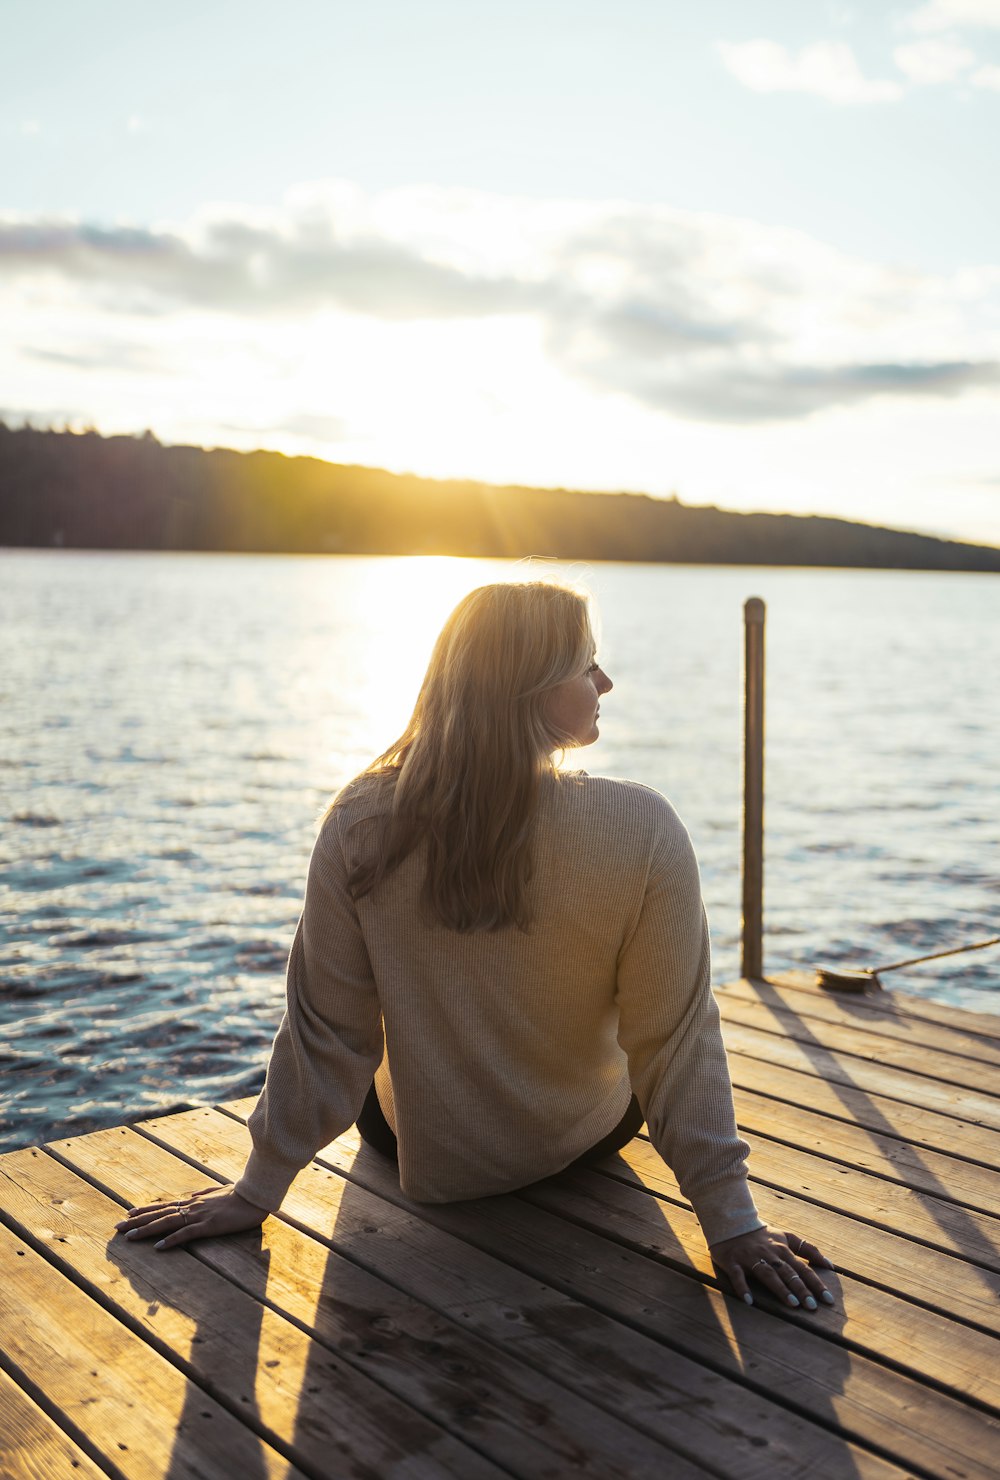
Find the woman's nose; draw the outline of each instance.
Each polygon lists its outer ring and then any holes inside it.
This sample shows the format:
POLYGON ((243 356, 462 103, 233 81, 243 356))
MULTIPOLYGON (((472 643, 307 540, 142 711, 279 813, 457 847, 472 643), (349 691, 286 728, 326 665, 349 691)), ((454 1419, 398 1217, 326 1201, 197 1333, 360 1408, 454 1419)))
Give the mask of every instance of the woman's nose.
POLYGON ((598 672, 598 677, 599 681, 598 685, 599 693, 602 694, 606 693, 613 689, 613 682, 604 670, 600 669, 598 672))

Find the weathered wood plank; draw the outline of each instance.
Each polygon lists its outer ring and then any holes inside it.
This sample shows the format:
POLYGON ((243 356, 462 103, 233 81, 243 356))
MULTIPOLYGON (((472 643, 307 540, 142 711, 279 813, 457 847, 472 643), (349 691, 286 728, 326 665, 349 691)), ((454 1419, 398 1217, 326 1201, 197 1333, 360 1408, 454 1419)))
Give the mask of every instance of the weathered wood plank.
MULTIPOLYGON (((293 1227, 269 1218, 260 1236, 205 1240, 192 1247, 198 1259, 253 1297, 301 1324, 319 1342, 448 1430, 525 1480, 548 1474, 587 1477, 660 1477, 666 1468, 683 1475, 703 1474, 664 1447, 589 1404, 293 1227)), ((192 1189, 192 1166, 129 1128, 118 1128, 57 1143, 59 1156, 127 1202, 147 1199, 151 1189, 168 1197, 181 1197, 192 1189)), ((121 1209, 58 1162, 47 1158, 48 1167, 33 1166, 31 1189, 55 1232, 57 1213, 74 1232, 82 1222, 100 1238, 120 1216, 121 1209)), ((329 1393, 324 1357, 303 1367, 303 1386, 310 1386, 309 1369, 317 1370, 318 1406, 331 1412, 321 1430, 336 1422, 337 1397, 329 1393)), ((161 1259, 146 1245, 126 1244, 130 1266, 163 1282, 161 1259)), ((385 1401, 372 1404, 372 1422, 393 1423, 385 1401)), ((346 1183, 323 1187, 334 1218, 332 1198, 346 1183)), ((383 1446, 372 1444, 370 1461, 377 1466, 383 1446)), ((178 1278, 190 1282, 188 1269, 174 1268, 178 1278)))
POLYGON ((862 1126, 734 1086, 734 1099, 738 1123, 744 1134, 756 1134, 847 1165, 976 1210, 1000 1217, 1000 1179, 993 1170, 888 1136, 862 1126))
POLYGON ((882 1032, 883 1018, 874 1023, 832 1021, 825 1017, 808 1017, 792 1008, 769 1003, 747 1001, 737 994, 721 991, 716 994, 726 1032, 736 1024, 803 1044, 807 1052, 814 1049, 879 1066, 881 1071, 905 1072, 919 1077, 922 1082, 933 1081, 974 1095, 974 1103, 992 1098, 996 1125, 1000 1123, 1000 1064, 988 1064, 908 1039, 905 1035, 882 1032))
MULTIPOLYGON (((510 1267, 499 1248, 495 1257, 448 1233, 444 1220, 448 1210, 413 1206, 400 1197, 395 1170, 368 1151, 366 1173, 383 1179, 377 1192, 355 1180, 337 1194, 330 1181, 339 1175, 315 1165, 299 1175, 283 1206, 283 1215, 304 1223, 316 1237, 327 1238, 352 1259, 535 1366, 594 1403, 615 1412, 632 1425, 677 1446, 718 1473, 743 1480, 792 1474, 804 1477, 894 1473, 894 1466, 698 1363, 674 1349, 602 1314, 598 1309, 510 1267)), ((147 1122, 145 1132, 230 1179, 239 1174, 251 1142, 243 1123, 207 1110, 147 1122)), ((471 1219, 489 1226, 500 1205, 518 1201, 506 1198, 460 1205, 471 1219)), ((354 1162, 354 1148, 335 1143, 326 1151, 354 1162)))
MULTIPOLYGON (((762 1013, 792 1013, 811 1023, 823 1022, 920 1045, 933 1052, 1000 1067, 1000 1040, 951 1025, 933 1022, 900 1013, 893 1007, 879 1007, 873 1002, 850 995, 806 990, 798 986, 786 986, 773 982, 754 982, 744 978, 719 985, 715 990, 723 1014, 736 1001, 760 1007, 762 1013)), ((966 1070, 972 1083, 976 1070, 967 1063, 966 1070)), ((775 1023, 783 1022, 783 1017, 774 1016, 775 1023)))
MULTIPOLYGON (((845 1428, 860 1424, 859 1432, 914 1465, 928 1465, 927 1444, 955 1445, 966 1462, 992 1467, 1000 1434, 1000 1417, 986 1417, 967 1400, 990 1403, 1000 1414, 1000 1381, 981 1384, 975 1358, 996 1359, 997 1340, 854 1280, 849 1274, 824 1272, 825 1281, 838 1297, 836 1306, 813 1315, 780 1307, 759 1287, 754 1299, 776 1312, 758 1319, 731 1300, 725 1308, 740 1341, 730 1357, 752 1369, 758 1380, 770 1379, 789 1396, 813 1406, 818 1398, 834 1405, 845 1428), (972 1352, 957 1351, 969 1335, 972 1352), (905 1431, 912 1431, 915 1447, 906 1445, 905 1431)), ((582 1169, 525 1189, 520 1198, 538 1210, 571 1226, 559 1241, 558 1254, 569 1272, 578 1260, 591 1268, 601 1259, 604 1269, 603 1296, 622 1316, 641 1323, 658 1315, 646 1305, 674 1267, 717 1285, 718 1279, 693 1212, 661 1202, 640 1181, 608 1188, 611 1178, 597 1169, 582 1169), (602 1254, 595 1236, 613 1245, 602 1254), (657 1259, 669 1262, 657 1271, 657 1259)), ((686 1339, 707 1352, 720 1343, 720 1329, 701 1319, 705 1306, 690 1300, 688 1310, 675 1298, 671 1300, 671 1324, 687 1318, 686 1339)), ((545 1250, 545 1223, 516 1232, 506 1227, 504 1233, 537 1266, 536 1249, 545 1250)))
MULTIPOLYGON (((12 1222, 44 1248, 47 1255, 68 1266, 89 1295, 119 1319, 124 1318, 212 1397, 309 1471, 323 1473, 332 1462, 346 1475, 361 1470, 410 1476, 497 1477, 502 1472, 366 1378, 328 1349, 317 1347, 306 1333, 182 1250, 168 1256, 113 1233, 122 1208, 49 1155, 30 1150, 6 1154, 0 1161, 0 1201, 12 1222)), ((247 1234, 244 1243, 262 1245, 258 1234, 247 1234)))
MULTIPOLYGON (((986 1037, 1000 1038, 1000 1014, 982 1013, 915 994, 889 988, 882 990, 850 995, 862 1011, 870 1008, 875 1014, 890 1012, 902 1017, 954 1027, 962 1032, 973 1032, 986 1037)), ((791 970, 771 974, 767 979, 778 985, 785 985, 826 997, 839 995, 817 986, 815 972, 791 970)))
MULTIPOLYGON (((747 1131, 745 1136, 751 1146, 750 1167, 755 1183, 761 1182, 858 1218, 890 1233, 903 1232, 908 1240, 918 1240, 969 1262, 1000 1272, 1000 1220, 883 1178, 747 1131)), ((1000 1299, 1000 1279, 994 1283, 1000 1299)))
POLYGON ((73 1476, 75 1480, 106 1480, 106 1474, 4 1371, 0 1368, 0 1475, 5 1480, 53 1480, 57 1477, 73 1476))
MULTIPOLYGON (((694 1215, 658 1203, 642 1189, 611 1188, 595 1173, 579 1173, 598 1188, 597 1207, 616 1218, 625 1200, 646 1223, 632 1252, 608 1243, 606 1223, 597 1239, 582 1232, 580 1206, 567 1207, 563 1178, 539 1184, 514 1198, 492 1199, 487 1204, 436 1205, 420 1209, 421 1216, 561 1289, 582 1292, 598 1308, 650 1334, 674 1342, 744 1379, 762 1383, 785 1400, 892 1454, 900 1463, 993 1476, 1000 1422, 964 1406, 971 1386, 978 1382, 977 1359, 996 1357, 997 1343, 979 1333, 960 1333, 971 1336, 972 1360, 952 1357, 956 1328, 946 1319, 844 1280, 844 1308, 810 1315, 780 1307, 785 1321, 704 1290, 647 1257, 653 1248, 684 1268, 712 1277, 710 1260, 694 1215), (902 1360, 891 1339, 894 1334, 930 1350, 929 1365, 960 1388, 952 1398, 924 1386, 921 1374, 890 1373, 843 1345, 869 1335, 882 1344, 894 1364, 902 1360), (546 1199, 553 1215, 522 1205, 546 1199), (894 1306, 902 1306, 905 1321, 886 1321, 894 1306)), ((357 1139, 349 1133, 322 1151, 320 1158, 405 1206, 391 1168, 371 1153, 356 1154, 357 1139)), ((1000 1403, 1000 1382, 983 1388, 1000 1403)))
POLYGON ((114 1474, 142 1480, 232 1480, 234 1473, 269 1480, 301 1475, 291 1463, 92 1299, 8 1229, 0 1225, 0 1328, 6 1356, 72 1429, 83 1432, 114 1474))
POLYGON ((745 1054, 729 1041, 730 1070, 734 1085, 794 1105, 798 1105, 884 1135, 898 1138, 918 1148, 926 1147, 956 1158, 967 1158, 987 1168, 991 1176, 1000 1162, 1000 1132, 951 1117, 917 1104, 910 1104, 842 1083, 828 1083, 805 1062, 797 1068, 786 1068, 767 1059, 758 1046, 758 1057, 745 1054))
MULTIPOLYGON (((935 1110, 954 1119, 956 1127, 966 1123, 1000 1131, 1000 1098, 926 1077, 915 1073, 870 1062, 864 1058, 769 1033, 731 1020, 723 1021, 723 1035, 728 1050, 763 1060, 768 1063, 806 1072, 831 1084, 843 1085, 894 1100, 935 1110)), ((961 1149, 961 1131, 955 1130, 956 1149, 961 1149)))
MULTIPOLYGON (((940 1313, 947 1327, 938 1327, 938 1342, 948 1342, 953 1322, 969 1322, 982 1328, 982 1342, 963 1331, 964 1353, 978 1352, 974 1362, 963 1365, 947 1380, 938 1368, 925 1374, 965 1392, 960 1372, 968 1372, 970 1380, 979 1381, 978 1368, 996 1348, 990 1344, 1000 1332, 1000 1280, 996 1274, 968 1264, 961 1259, 910 1241, 903 1234, 865 1225, 826 1205, 806 1201, 787 1191, 777 1191, 755 1181, 751 1163, 751 1183, 755 1201, 767 1225, 802 1233, 821 1246, 840 1273, 881 1287, 896 1298, 893 1318, 883 1306, 881 1324, 910 1325, 915 1319, 910 1302, 940 1313)), ((646 1188, 685 1205, 674 1175, 648 1141, 636 1138, 619 1155, 646 1188)), ((1000 1409, 999 1386, 989 1401, 1000 1409)))

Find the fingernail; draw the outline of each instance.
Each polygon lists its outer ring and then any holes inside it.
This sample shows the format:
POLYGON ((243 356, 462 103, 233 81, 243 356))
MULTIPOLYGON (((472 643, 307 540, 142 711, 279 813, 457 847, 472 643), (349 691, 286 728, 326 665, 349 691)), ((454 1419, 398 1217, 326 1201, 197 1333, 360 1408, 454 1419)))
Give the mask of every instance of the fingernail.
POLYGON ((132 1229, 125 1234, 126 1238, 131 1239, 135 1239, 138 1235, 138 1229, 132 1229))
POLYGON ((137 1208, 131 1208, 127 1210, 129 1217, 137 1215, 138 1210, 137 1208))
POLYGON ((797 1297, 793 1294, 789 1293, 787 1297, 787 1303, 791 1306, 798 1307, 800 1303, 797 1297))
POLYGON ((835 1302, 835 1298, 830 1291, 825 1290, 822 1293, 821 1298, 826 1304, 833 1305, 835 1302))
POLYGON ((805 1298, 804 1304, 806 1308, 814 1312, 818 1308, 816 1299, 811 1294, 805 1298))
POLYGON ((743 1297, 744 1302, 748 1305, 753 1305, 753 1298, 751 1293, 746 1292, 743 1297))
POLYGON ((822 1262, 824 1267, 831 1271, 835 1271, 835 1265, 828 1259, 824 1258, 822 1262))
POLYGON ((122 1220, 114 1225, 116 1230, 120 1230, 126 1226, 127 1220, 122 1220))
POLYGON ((154 1248, 158 1250, 162 1250, 165 1246, 165 1240, 161 1240, 154 1244, 154 1248))

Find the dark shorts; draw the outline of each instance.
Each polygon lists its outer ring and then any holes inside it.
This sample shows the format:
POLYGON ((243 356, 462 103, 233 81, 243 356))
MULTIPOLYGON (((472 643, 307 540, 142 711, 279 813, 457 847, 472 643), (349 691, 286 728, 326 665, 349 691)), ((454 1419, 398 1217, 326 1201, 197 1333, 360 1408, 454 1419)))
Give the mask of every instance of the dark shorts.
MULTIPOLYGON (((358 1130, 365 1143, 390 1160, 397 1161, 397 1139, 383 1114, 373 1083, 357 1121, 358 1130)), ((571 1167, 586 1166, 602 1159, 623 1147, 637 1134, 643 1122, 643 1115, 634 1095, 620 1122, 608 1134, 571 1163, 571 1167)))

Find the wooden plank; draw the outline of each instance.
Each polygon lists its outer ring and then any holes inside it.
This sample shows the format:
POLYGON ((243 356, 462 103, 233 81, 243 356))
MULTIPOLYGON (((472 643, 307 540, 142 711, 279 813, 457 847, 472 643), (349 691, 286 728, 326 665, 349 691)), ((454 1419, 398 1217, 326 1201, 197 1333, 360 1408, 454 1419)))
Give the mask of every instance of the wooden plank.
POLYGON ((106 1472, 98 1467, 84 1451, 0 1368, 0 1475, 5 1480, 53 1480, 57 1476, 73 1476, 75 1480, 106 1480, 106 1472))
MULTIPOLYGON (((961 1353, 967 1331, 916 1307, 899 1309, 903 1303, 843 1276, 830 1277, 843 1302, 818 1320, 793 1311, 753 1323, 730 1301, 726 1310, 734 1332, 728 1361, 743 1364, 759 1379, 807 1404, 817 1413, 833 1412, 846 1430, 890 1450, 900 1462, 938 1474, 996 1474, 1000 1419, 968 1404, 967 1398, 1000 1400, 999 1384, 980 1388, 974 1360, 966 1363, 961 1353), (926 1384, 920 1366, 951 1382, 951 1394, 926 1384), (892 1370, 900 1363, 910 1372, 892 1370)), ((668 1317, 659 1309, 655 1256, 714 1281, 714 1272, 694 1216, 662 1205, 639 1184, 609 1191, 599 1171, 583 1170, 528 1188, 521 1196, 535 1208, 576 1224, 558 1240, 558 1253, 571 1279, 577 1262, 602 1270, 602 1288, 607 1305, 643 1327, 647 1322, 665 1320, 695 1349, 708 1355, 722 1344, 727 1333, 720 1320, 713 1328, 702 1306, 670 1296, 668 1317), (625 1248, 602 1256, 596 1236, 625 1248)), ((536 1266, 544 1241, 542 1224, 525 1241, 508 1227, 502 1233, 517 1242, 515 1257, 536 1266)), ((997 1342, 972 1332, 977 1353, 996 1362, 997 1342)))
POLYGON ((995 1065, 987 1066, 975 1060, 880 1031, 881 1023, 875 1028, 855 1022, 843 1023, 817 1017, 807 1017, 791 1008, 745 1001, 736 994, 716 993, 725 1031, 735 1024, 802 1043, 806 1047, 866 1061, 895 1072, 904 1071, 917 1077, 923 1082, 932 1081, 970 1091, 983 1100, 992 1099, 996 1123, 1000 1126, 1000 1076, 995 1065))
MULTIPOLYGON (((987 1269, 1000 1273, 1000 1220, 857 1169, 749 1132, 745 1135, 751 1146, 750 1166, 753 1180, 833 1208, 889 1232, 903 1232, 908 1240, 916 1240, 987 1269)), ((994 1283, 1000 1300, 1000 1279, 994 1283)))
POLYGON ((822 1113, 734 1086, 734 1099, 738 1123, 743 1133, 760 1135, 876 1175, 978 1211, 1000 1216, 1000 1180, 994 1171, 956 1157, 948 1156, 822 1113))
POLYGON ((734 1085, 791 1105, 802 1106, 832 1118, 838 1118, 888 1137, 896 1137, 915 1147, 933 1149, 954 1158, 965 1158, 988 1169, 991 1176, 1000 1162, 1000 1132, 961 1121, 918 1104, 911 1105, 842 1083, 828 1083, 805 1062, 797 1068, 788 1068, 760 1056, 746 1055, 729 1042, 729 1068, 734 1085))
MULTIPOLYGON (((965 1322, 978 1326, 987 1345, 963 1331, 961 1337, 966 1353, 977 1352, 977 1362, 984 1362, 994 1340, 1000 1329, 1000 1280, 995 1273, 977 1268, 956 1257, 908 1240, 904 1233, 888 1231, 862 1223, 829 1206, 803 1200, 791 1192, 773 1190, 755 1180, 751 1162, 751 1181, 754 1200, 766 1224, 782 1229, 790 1228, 817 1243, 835 1264, 839 1273, 879 1286, 896 1299, 894 1325, 913 1323, 910 1301, 940 1314, 949 1322, 965 1322)), ((686 1206, 675 1177, 648 1141, 637 1138, 618 1154, 645 1187, 686 1206)), ((941 1368, 925 1374, 965 1392, 962 1377, 944 1378, 941 1368)), ((1000 1410, 1000 1385, 994 1390, 990 1377, 991 1402, 1000 1410)), ((957 1369, 975 1375, 975 1365, 957 1369)), ((932 1325, 927 1330, 940 1334, 942 1327, 932 1325)), ((888 1320, 886 1309, 882 1307, 881 1321, 888 1320)))
MULTIPOLYGON (((742 1480, 787 1475, 832 1477, 898 1474, 892 1465, 671 1348, 669 1324, 654 1339, 608 1317, 584 1300, 524 1274, 506 1263, 502 1246, 490 1255, 448 1233, 445 1221, 450 1208, 417 1206, 402 1200, 394 1167, 366 1150, 365 1176, 379 1179, 377 1192, 354 1175, 355 1147, 337 1142, 323 1154, 346 1157, 352 1168, 349 1195, 331 1196, 331 1182, 338 1174, 317 1164, 300 1173, 283 1205, 282 1215, 296 1219, 362 1265, 440 1311, 517 1354, 518 1358, 637 1428, 679 1448, 716 1473, 742 1480)), ((147 1122, 143 1130, 202 1165, 232 1179, 241 1171, 250 1143, 245 1124, 218 1113, 203 1110, 147 1122)), ((477 1226, 492 1227, 501 1207, 518 1205, 514 1197, 458 1205, 477 1226)), ((558 1238, 550 1253, 558 1260, 558 1238)))
MULTIPOLYGON (((483 1251, 499 1254, 535 1277, 566 1290, 583 1291, 598 1308, 662 1340, 664 1332, 691 1352, 818 1418, 893 1455, 897 1462, 930 1468, 934 1473, 994 1475, 1000 1422, 966 1406, 969 1389, 980 1381, 975 1359, 996 1355, 996 1342, 972 1332, 972 1360, 953 1358, 954 1332, 951 1322, 845 1280, 843 1310, 823 1310, 814 1316, 780 1307, 781 1319, 701 1287, 648 1257, 653 1249, 689 1272, 714 1280, 705 1242, 693 1214, 666 1206, 640 1188, 614 1187, 595 1173, 578 1174, 598 1187, 598 1205, 614 1217, 628 1200, 632 1217, 638 1207, 646 1225, 631 1252, 583 1230, 579 1207, 567 1208, 564 1178, 541 1183, 514 1198, 491 1198, 487 1204, 436 1205, 420 1209, 422 1215, 483 1251), (900 1332, 900 1322, 885 1321, 894 1304, 904 1308, 903 1336, 929 1345, 935 1374, 954 1380, 962 1390, 949 1397, 923 1385, 922 1375, 893 1373, 847 1346, 870 1333, 885 1345, 887 1330, 900 1332), (528 1205, 548 1197, 548 1212, 528 1205), (850 1314, 855 1303, 862 1306, 861 1316, 850 1314)), ((321 1158, 406 1207, 390 1166, 369 1152, 357 1150, 357 1138, 349 1133, 322 1151, 321 1158)), ((1000 1402, 1000 1382, 982 1388, 1000 1402)))
MULTIPOLYGON (((452 1433, 525 1480, 548 1473, 605 1476, 657 1477, 675 1467, 675 1453, 589 1404, 305 1234, 276 1219, 268 1219, 260 1236, 204 1240, 191 1247, 196 1257, 252 1297, 301 1325, 320 1343, 452 1433)), ((128 1128, 117 1128, 58 1143, 59 1156, 127 1202, 148 1197, 151 1188, 168 1197, 184 1196, 192 1187, 192 1166, 128 1128)), ((29 1188, 53 1234, 85 1225, 103 1234, 120 1216, 121 1208, 58 1162, 47 1157, 45 1167, 32 1163, 29 1188)), ((160 1257, 147 1245, 126 1244, 129 1263, 144 1276, 149 1268, 161 1283, 160 1257)), ((317 1363, 320 1408, 336 1408, 336 1396, 328 1393, 324 1358, 317 1363)), ((373 1421, 393 1422, 384 1400, 373 1404, 373 1421)), ((324 1183, 324 1198, 348 1185, 340 1181, 332 1188, 324 1183)), ((377 1465, 382 1447, 373 1445, 369 1461, 377 1465)), ((681 1474, 702 1474, 678 1459, 681 1474)))
MULTIPOLYGON (((8 1154, 0 1160, 4 1212, 24 1234, 43 1245, 47 1255, 68 1266, 89 1295, 140 1332, 205 1391, 308 1471, 325 1475, 332 1458, 342 1474, 367 1466, 370 1471, 412 1476, 498 1477, 501 1471, 352 1368, 328 1348, 317 1346, 306 1333, 182 1250, 170 1258, 114 1234, 113 1225, 122 1215, 121 1207, 51 1157, 32 1149, 8 1154)), ((247 1234, 243 1242, 261 1247, 260 1235, 247 1234)))
MULTIPOLYGON (((875 1013, 891 1012, 901 1017, 952 1027, 964 1032, 973 1032, 985 1037, 1000 1038, 1000 1013, 984 1013, 899 990, 884 989, 858 994, 850 994, 861 1010, 871 1009, 875 1013)), ((771 974, 767 980, 780 986, 785 985, 826 997, 843 996, 817 986, 815 972, 793 970, 771 974)))
POLYGON ((185 1480, 231 1480, 235 1473, 286 1480, 302 1473, 103 1308, 7 1228, 0 1225, 0 1329, 6 1359, 40 1393, 61 1424, 85 1435, 113 1475, 148 1480, 184 1475, 185 1480))
POLYGON ((736 1002, 759 1009, 762 1023, 770 1020, 780 1032, 789 1013, 812 1025, 821 1022, 921 1046, 949 1059, 956 1057, 965 1064, 940 1077, 963 1079, 975 1083, 980 1072, 968 1060, 1000 1069, 1000 1040, 957 1028, 901 1015, 894 1009, 855 1005, 857 999, 850 994, 821 993, 769 982, 756 983, 744 978, 716 988, 716 996, 724 1015, 736 1002))
MULTIPOLYGON (((1000 1099, 901 1069, 870 1062, 864 1058, 770 1033, 729 1020, 723 1020, 723 1035, 728 1050, 819 1077, 829 1083, 840 1084, 908 1104, 917 1104, 953 1118, 954 1125, 968 1123, 1000 1131, 1000 1099)), ((961 1130, 954 1133, 957 1148, 961 1149, 961 1130)))

